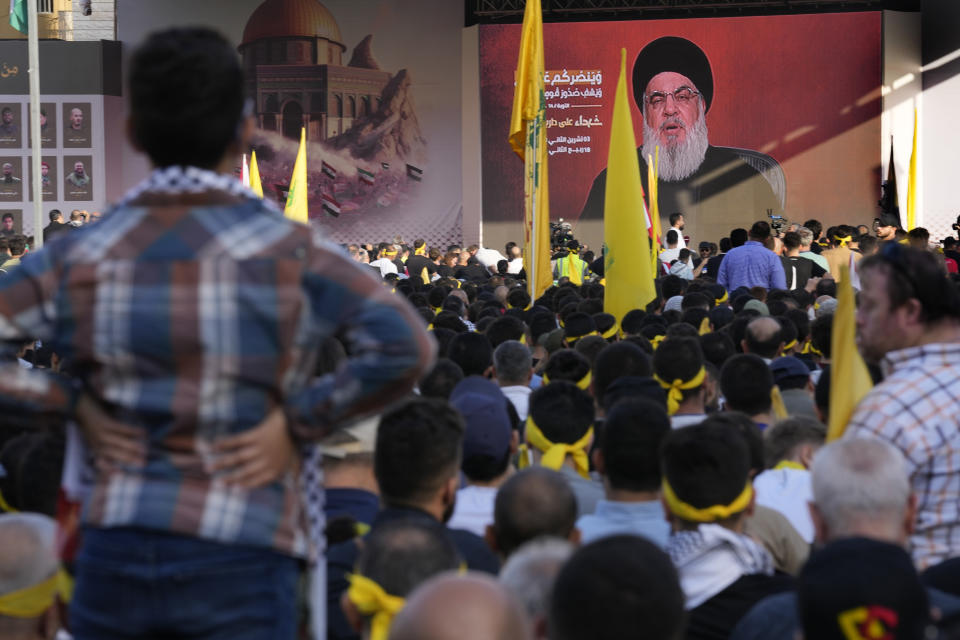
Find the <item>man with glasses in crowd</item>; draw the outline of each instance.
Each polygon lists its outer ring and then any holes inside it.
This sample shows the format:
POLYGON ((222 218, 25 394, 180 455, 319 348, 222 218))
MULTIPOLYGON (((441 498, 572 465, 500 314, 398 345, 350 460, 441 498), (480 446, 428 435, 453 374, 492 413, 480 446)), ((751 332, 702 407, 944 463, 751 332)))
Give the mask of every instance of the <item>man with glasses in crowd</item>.
MULTIPOLYGON (((745 226, 768 213, 783 215, 782 197, 778 196, 762 172, 780 173, 779 165, 769 156, 749 150, 714 146, 709 143, 705 117, 714 99, 714 82, 710 63, 705 53, 695 44, 683 38, 669 36, 657 39, 645 46, 636 59, 633 70, 633 86, 636 103, 643 116, 643 146, 638 150, 642 180, 647 193, 647 160, 659 146, 659 210, 664 213, 681 213, 686 225, 683 231, 692 238, 709 239, 725 236, 731 227, 745 226)), ((606 170, 595 179, 582 213, 583 219, 601 219, 603 215, 606 175, 606 170)), ((735 96, 730 97, 736 103, 745 96, 735 96)), ((662 222, 662 229, 670 227, 662 222)))
POLYGON ((878 254, 865 258, 858 264, 862 286, 857 317, 858 343, 867 361, 881 362, 886 378, 860 402, 849 423, 844 437, 875 437, 891 443, 903 453, 919 505, 911 539, 914 562, 922 569, 960 554, 960 433, 957 428, 957 417, 960 413, 960 296, 932 253, 905 247, 897 243, 887 243, 878 254))

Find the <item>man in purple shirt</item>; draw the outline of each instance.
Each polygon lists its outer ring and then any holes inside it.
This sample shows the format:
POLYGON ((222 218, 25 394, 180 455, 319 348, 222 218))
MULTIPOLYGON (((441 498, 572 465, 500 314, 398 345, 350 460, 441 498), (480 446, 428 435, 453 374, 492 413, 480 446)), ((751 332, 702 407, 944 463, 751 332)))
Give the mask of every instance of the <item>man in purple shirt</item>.
POLYGON ((768 222, 758 221, 750 228, 748 241, 742 246, 734 248, 726 255, 719 268, 717 281, 729 291, 733 291, 740 287, 752 287, 759 286, 769 289, 786 289, 785 274, 779 257, 764 246, 764 242, 769 239, 771 231, 768 222))

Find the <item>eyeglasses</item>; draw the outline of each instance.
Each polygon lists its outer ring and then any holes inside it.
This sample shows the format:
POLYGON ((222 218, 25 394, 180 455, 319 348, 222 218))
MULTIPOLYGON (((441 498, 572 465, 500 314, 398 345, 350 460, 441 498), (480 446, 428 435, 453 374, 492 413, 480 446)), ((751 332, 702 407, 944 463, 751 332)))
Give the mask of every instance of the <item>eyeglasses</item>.
POLYGON ((655 109, 660 109, 664 107, 666 103, 667 97, 672 96, 677 104, 685 106, 696 98, 700 96, 700 93, 686 86, 682 86, 671 92, 652 92, 646 96, 647 103, 655 109))

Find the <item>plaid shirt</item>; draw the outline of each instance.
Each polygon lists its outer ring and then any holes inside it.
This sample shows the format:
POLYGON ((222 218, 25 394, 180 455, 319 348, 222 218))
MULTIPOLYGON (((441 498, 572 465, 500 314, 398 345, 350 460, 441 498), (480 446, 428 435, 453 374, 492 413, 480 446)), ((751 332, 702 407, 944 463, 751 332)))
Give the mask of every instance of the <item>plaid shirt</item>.
POLYGON ((261 546, 302 557, 307 551, 300 494, 293 474, 264 488, 248 491, 229 486, 203 469, 217 437, 249 430, 282 402, 295 438, 303 442, 319 439, 341 420, 377 410, 410 390, 436 350, 413 309, 334 246, 323 243, 305 226, 293 223, 261 201, 216 190, 195 193, 143 192, 95 225, 59 235, 43 250, 26 256, 18 269, 0 278, 0 335, 10 351, 29 339, 38 338, 71 363, 79 383, 8 365, 0 374, 0 408, 9 419, 35 420, 44 414, 63 419, 71 414, 81 386, 121 421, 144 430, 148 456, 141 467, 98 473, 94 490, 83 511, 87 525, 162 530, 228 543, 261 546), (345 338, 351 358, 333 375, 314 379, 315 354, 321 341, 334 334, 345 338))
POLYGON ((891 443, 903 453, 918 502, 916 529, 911 539, 913 556, 918 566, 924 568, 960 554, 960 394, 960 344, 942 343, 908 348, 888 353, 883 365, 889 376, 860 402, 845 432, 845 437, 878 437, 891 443))

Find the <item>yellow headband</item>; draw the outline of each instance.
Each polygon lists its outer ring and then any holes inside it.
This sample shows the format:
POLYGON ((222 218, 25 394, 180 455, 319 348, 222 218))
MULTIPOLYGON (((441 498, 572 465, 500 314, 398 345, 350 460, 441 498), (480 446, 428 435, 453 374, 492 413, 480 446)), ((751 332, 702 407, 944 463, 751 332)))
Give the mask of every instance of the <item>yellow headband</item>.
POLYGON ((618 325, 615 323, 611 328, 604 332, 600 334, 603 338, 608 339, 608 340, 618 335, 619 329, 618 325))
POLYGON ((671 513, 680 518, 692 522, 709 523, 728 518, 745 510, 749 505, 753 495, 753 489, 749 479, 744 490, 735 500, 728 505, 716 505, 704 508, 698 508, 682 501, 677 497, 665 476, 662 483, 662 495, 671 513))
POLYGON ((396 257, 398 252, 395 250, 392 251, 388 250, 383 250, 383 255, 388 258, 391 258, 396 257))
MULTIPOLYGON (((589 445, 594 433, 592 425, 580 440, 571 444, 551 442, 542 432, 533 420, 532 416, 528 416, 525 426, 525 437, 528 442, 542 453, 541 466, 560 471, 568 454, 572 456, 577 472, 585 478, 589 479, 589 461, 586 449, 589 445)), ((526 456, 520 456, 522 460, 526 456)))
POLYGON ((801 352, 803 354, 812 354, 817 355, 822 357, 823 353, 812 345, 812 342, 808 342, 804 347, 801 352))
MULTIPOLYGON (((588 371, 586 375, 578 381, 575 382, 576 386, 585 391, 589 390, 592 380, 592 372, 588 371)), ((548 377, 545 373, 542 377, 542 381, 545 386, 551 382, 548 377)))
POLYGON ((702 366, 699 371, 693 378, 688 381, 684 381, 680 379, 675 379, 672 383, 664 380, 654 373, 653 379, 659 383, 661 387, 668 391, 667 400, 668 415, 674 415, 683 399, 683 390, 687 390, 694 389, 702 385, 706 374, 706 369, 702 366))
POLYGON ((588 333, 578 336, 565 336, 566 340, 570 345, 574 345, 579 340, 589 336, 599 335, 597 331, 595 330, 588 333))
POLYGON ((784 345, 784 351, 790 350, 790 349, 794 348, 797 344, 797 340, 795 339, 790 342, 784 345))
POLYGON ((723 294, 720 298, 716 298, 716 304, 720 304, 727 301, 729 299, 729 295, 727 291, 725 290, 723 294))
POLYGON ((414 253, 414 255, 418 255, 425 256, 426 254, 426 247, 424 244, 424 246, 417 248, 415 248, 414 253))
POLYGON ((3 495, 2 491, 0 491, 0 510, 7 513, 19 513, 19 510, 12 506, 8 503, 3 495))
POLYGON ((790 417, 784 403, 779 387, 775 383, 771 390, 771 405, 774 416, 776 420, 781 420, 790 417))
POLYGON ((357 608, 358 612, 365 616, 372 616, 370 636, 370 640, 387 640, 391 624, 393 619, 405 605, 405 599, 387 594, 380 585, 366 577, 355 574, 347 574, 350 585, 347 594, 349 601, 357 608))
POLYGON ((805 466, 799 463, 793 461, 785 460, 781 460, 774 468, 774 470, 789 469, 803 470, 803 471, 807 470, 805 466))
POLYGON ((706 335, 710 333, 710 320, 709 316, 705 316, 702 320, 699 329, 699 335, 706 335))
POLYGON ((653 337, 650 341, 652 346, 655 351, 662 341, 666 338, 666 334, 662 334, 653 337))
POLYGON ((849 242, 853 240, 851 236, 836 236, 835 238, 839 243, 839 247, 846 247, 849 242))
POLYGON ((32 586, 0 596, 0 615, 18 618, 34 618, 39 616, 52 606, 58 595, 64 603, 69 602, 71 594, 71 581, 69 576, 60 568, 56 573, 44 581, 32 586))

